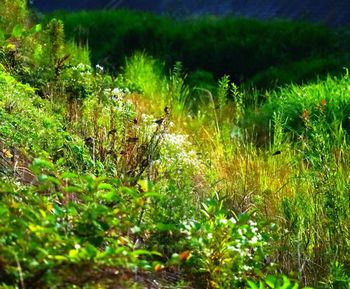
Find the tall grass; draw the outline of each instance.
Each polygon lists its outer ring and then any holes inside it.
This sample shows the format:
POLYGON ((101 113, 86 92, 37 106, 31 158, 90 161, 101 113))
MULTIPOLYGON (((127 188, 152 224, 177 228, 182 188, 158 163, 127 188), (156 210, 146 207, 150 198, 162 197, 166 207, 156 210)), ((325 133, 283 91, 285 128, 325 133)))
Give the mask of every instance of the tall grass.
MULTIPOLYGON (((349 75, 320 79, 307 85, 292 85, 264 93, 264 103, 260 104, 255 93, 242 90, 229 76, 223 76, 215 87, 208 73, 197 71, 198 81, 193 88, 187 84, 183 65, 179 62, 169 68, 164 62, 140 52, 128 58, 117 76, 108 75, 102 67, 91 68, 86 50, 63 42, 63 32, 44 38, 59 22, 53 21, 42 33, 27 36, 31 42, 21 42, 22 35, 17 36, 20 50, 9 42, 1 46, 0 87, 1 148, 0 155, 2 172, 0 215, 2 223, 1 248, 0 281, 5 287, 48 286, 97 286, 104 288, 116 282, 146 280, 145 270, 153 270, 157 280, 159 271, 178 274, 174 281, 204 288, 244 288, 246 279, 255 279, 248 284, 254 289, 254 281, 275 288, 292 286, 289 281, 266 277, 269 272, 286 274, 317 288, 348 288, 350 283, 349 158, 349 75), (28 164, 35 154, 47 160, 35 160, 30 180, 35 186, 26 186, 18 175, 18 164, 29 172, 28 164), (50 49, 47 56, 37 52, 55 39, 62 41, 62 50, 50 49), (211 83, 203 86, 203 79, 210 79, 211 83), (45 68, 56 74, 44 75, 45 68), (69 50, 73 56, 67 58, 64 53, 69 50)), ((198 21, 176 22, 173 30, 166 30, 165 36, 190 37, 187 43, 180 37, 178 52, 199 52, 186 63, 204 60, 202 43, 211 47, 217 34, 235 44, 232 49, 219 42, 217 48, 226 47, 229 53, 240 47, 243 54, 233 58, 248 76, 251 68, 242 66, 255 60, 257 71, 269 65, 263 58, 258 61, 252 48, 268 26, 275 35, 264 35, 280 49, 271 52, 262 43, 260 56, 268 55, 268 61, 282 61, 285 54, 293 62, 317 55, 320 59, 335 44, 329 42, 333 32, 304 24, 287 25, 282 21, 266 23, 245 20, 205 19, 198 21), (326 43, 325 48, 308 47, 322 41, 326 43), (176 26, 191 28, 186 32, 175 30, 176 26), (229 23, 234 23, 237 30, 228 32, 229 23), (194 48, 181 47, 181 43, 194 44, 194 48), (279 31, 284 24, 287 36, 279 31), (244 63, 242 56, 253 56, 244 63)), ((133 26, 137 35, 144 37, 144 27, 148 27, 150 35, 158 31, 153 29, 158 20, 173 23, 167 18, 145 16, 133 26)), ((116 12, 97 12, 91 15, 114 17, 116 12)))
MULTIPOLYGON (((242 150, 226 159, 221 157, 218 150, 214 150, 214 159, 224 181, 221 190, 226 191, 226 195, 236 210, 246 210, 254 207, 263 219, 276 222, 280 228, 276 260, 286 272, 295 272, 304 283, 323 287, 316 283, 322 278, 325 288, 347 288, 349 281, 348 261, 349 257, 349 187, 347 183, 349 163, 349 136, 348 115, 349 77, 347 71, 342 78, 330 78, 304 86, 293 85, 274 92, 258 112, 262 117, 257 119, 264 122, 265 127, 271 123, 271 132, 270 145, 257 149, 244 145, 242 150)), ((225 142, 225 149, 238 144, 225 142)), ((253 120, 252 115, 245 115, 253 120)))
POLYGON ((349 281, 349 205, 349 187, 347 183, 349 163, 348 124, 348 103, 349 77, 347 73, 342 77, 338 78, 331 77, 305 86, 292 85, 266 95, 267 102, 252 114, 239 102, 238 93, 244 98, 245 94, 229 82, 225 78, 220 81, 219 89, 214 92, 213 104, 199 105, 197 112, 190 118, 185 114, 174 118, 176 127, 188 133, 205 160, 207 185, 219 193, 226 207, 238 213, 255 211, 260 222, 276 223, 278 229, 274 245, 276 250, 267 258, 279 265, 280 270, 299 279, 304 284, 313 285, 317 288, 347 288, 349 281), (257 147, 249 135, 253 131, 259 129, 259 124, 266 129, 261 134, 268 133, 264 146, 257 147), (225 105, 224 97, 229 97, 225 105), (248 122, 253 128, 247 127, 248 122))

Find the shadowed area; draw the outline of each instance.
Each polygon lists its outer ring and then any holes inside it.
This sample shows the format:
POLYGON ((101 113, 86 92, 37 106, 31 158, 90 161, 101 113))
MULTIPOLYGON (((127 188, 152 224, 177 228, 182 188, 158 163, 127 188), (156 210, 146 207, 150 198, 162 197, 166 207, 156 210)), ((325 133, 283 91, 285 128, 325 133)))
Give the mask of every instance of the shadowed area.
POLYGON ((180 0, 176 1, 162 0, 149 1, 145 0, 101 0, 97 1, 91 0, 74 1, 64 0, 61 1, 31 0, 31 6, 46 11, 51 11, 59 9, 71 10, 94 9, 105 9, 128 8, 138 10, 149 11, 179 16, 189 16, 212 14, 217 15, 229 15, 251 17, 261 19, 282 18, 304 20, 323 23, 333 26, 346 26, 350 24, 350 2, 345 0, 336 0, 338 1, 326 0, 317 1, 309 0, 304 1, 294 0, 230 0, 224 0, 220 1, 210 0, 180 0))

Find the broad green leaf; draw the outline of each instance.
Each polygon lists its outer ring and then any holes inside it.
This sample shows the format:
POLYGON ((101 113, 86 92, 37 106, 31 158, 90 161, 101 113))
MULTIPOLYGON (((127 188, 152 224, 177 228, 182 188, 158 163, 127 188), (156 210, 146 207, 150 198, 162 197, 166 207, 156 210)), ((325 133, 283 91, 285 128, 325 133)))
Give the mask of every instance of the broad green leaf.
POLYGON ((24 29, 22 25, 17 24, 13 29, 11 34, 12 34, 13 37, 18 38, 22 36, 24 31, 24 29))
POLYGON ((247 280, 247 282, 250 287, 250 289, 259 289, 259 288, 253 281, 247 280))
POLYGON ((37 33, 41 31, 42 29, 42 25, 40 24, 38 24, 33 27, 33 31, 37 33))
POLYGON ((39 182, 43 182, 47 180, 48 176, 46 174, 42 174, 38 176, 38 180, 39 182))
POLYGON ((289 279, 285 276, 283 276, 283 286, 281 286, 281 289, 296 289, 298 288, 298 284, 296 283, 292 288, 292 285, 289 279))
POLYGON ((105 183, 100 183, 97 188, 99 190, 105 190, 109 191, 113 190, 113 186, 111 184, 105 183))
POLYGON ((120 199, 118 195, 114 190, 112 191, 108 191, 110 192, 100 194, 99 196, 105 200, 109 202, 118 201, 120 199))
POLYGON ((96 259, 101 260, 102 260, 107 257, 113 255, 121 253, 125 251, 125 248, 121 247, 116 250, 115 249, 110 247, 111 246, 107 246, 103 252, 98 252, 96 259))
POLYGON ((147 192, 149 193, 145 193, 143 196, 147 198, 161 198, 162 196, 158 193, 152 192, 147 192))
POLYGON ((47 179, 49 181, 53 184, 60 185, 60 181, 56 178, 52 176, 48 176, 47 179))
POLYGON ((92 258, 96 257, 99 251, 98 250, 96 247, 90 244, 89 243, 86 247, 86 251, 89 257, 92 258))
POLYGON ((0 218, 4 218, 4 216, 8 215, 9 211, 8 207, 6 205, 2 204, 0 206, 0 218))
POLYGON ((41 209, 39 209, 39 211, 42 217, 45 218, 47 217, 47 215, 45 211, 41 209))
POLYGON ((66 261, 67 259, 67 257, 59 255, 55 255, 57 256, 54 256, 54 259, 58 261, 66 261))
POLYGON ((39 232, 43 230, 43 227, 42 227, 38 225, 33 224, 29 224, 28 227, 30 231, 35 232, 33 233, 39 232))
POLYGON ((136 234, 140 232, 141 232, 141 228, 139 226, 135 226, 131 228, 131 232, 134 234, 136 234))
POLYGON ((275 288, 277 280, 276 277, 269 275, 271 276, 267 276, 265 280, 266 284, 271 288, 275 288))
POLYGON ((61 178, 64 179, 75 179, 79 176, 77 174, 70 172, 64 172, 63 174, 62 172, 61 178))
POLYGON ((136 190, 126 187, 124 187, 120 188, 120 190, 121 192, 126 194, 134 198, 138 198, 139 196, 139 195, 136 191, 136 190))
POLYGON ((79 193, 83 191, 84 190, 80 187, 76 186, 68 186, 64 188, 64 191, 68 193, 72 193, 76 192, 79 193))
POLYGON ((131 253, 135 256, 146 255, 151 256, 153 255, 162 256, 162 254, 158 252, 154 251, 143 250, 139 249, 141 250, 136 250, 131 253))
POLYGON ((157 223, 156 225, 156 229, 159 231, 164 232, 168 232, 174 230, 176 230, 177 226, 173 224, 157 223))
POLYGON ((75 249, 71 249, 68 254, 69 258, 73 259, 77 259, 79 255, 79 251, 75 249))

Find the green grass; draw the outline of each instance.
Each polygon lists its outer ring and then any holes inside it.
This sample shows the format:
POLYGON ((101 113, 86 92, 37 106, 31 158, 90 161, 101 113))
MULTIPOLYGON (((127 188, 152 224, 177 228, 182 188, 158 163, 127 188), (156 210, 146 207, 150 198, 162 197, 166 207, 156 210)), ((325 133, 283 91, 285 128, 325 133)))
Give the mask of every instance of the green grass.
MULTIPOLYGON (((218 289, 241 288, 296 288, 307 286, 324 289, 349 288, 350 281, 349 246, 350 221, 349 152, 349 75, 345 69, 339 77, 329 76, 302 84, 291 84, 266 91, 241 89, 225 75, 216 84, 212 73, 201 70, 186 76, 186 64, 152 56, 144 52, 132 54, 116 74, 110 74, 100 67, 91 67, 87 51, 70 42, 64 42, 62 24, 57 19, 39 29, 24 15, 14 32, 4 30, 0 46, 0 288, 141 288, 157 284, 158 288, 198 288, 218 289)), ((266 22, 231 19, 206 19, 178 22, 165 18, 125 11, 71 14, 65 17, 95 17, 106 24, 118 15, 122 20, 120 29, 133 28, 142 35, 147 24, 150 35, 164 28, 162 37, 190 37, 187 42, 197 45, 208 44, 221 32, 244 50, 257 41, 267 28, 274 33, 266 36, 272 46, 283 41, 287 59, 255 77, 264 86, 271 78, 279 84, 277 77, 299 82, 296 71, 302 70, 305 75, 342 60, 326 53, 337 43, 326 42, 336 36, 327 29, 303 23, 292 24, 284 21, 266 22), (229 32, 222 30, 224 25, 235 25, 237 30, 229 32), (130 25, 130 18, 144 16, 141 22, 130 25), (325 45, 304 49, 325 39, 325 45), (206 29, 207 39, 199 39, 206 29), (287 36, 280 31, 283 26, 287 36)), ((19 7, 25 8, 23 0, 17 0, 1 8, 7 18, 19 7)), ((250 69, 265 70, 262 58, 253 68, 242 69, 243 74, 250 69)), ((268 55, 267 46, 265 53, 250 51, 254 57, 268 55)), ((278 49, 276 55, 270 55, 268 61, 282 57, 278 49)), ((90 45, 111 45, 102 39, 90 45)), ((187 49, 198 52, 207 50, 197 46, 187 49)))
MULTIPOLYGON (((64 119, 58 107, 47 102, 35 95, 35 90, 28 85, 23 85, 7 73, 0 70, 1 95, 0 100, 1 106, 0 113, 0 117, 2 125, 0 131, 1 142, 8 148, 12 147, 25 153, 24 157, 27 158, 51 155, 50 156, 54 162, 60 159, 67 161, 75 159, 80 161, 76 164, 80 167, 87 167, 91 166, 91 161, 84 152, 85 150, 82 139, 68 132, 64 124, 64 119)), ((73 162, 69 162, 69 166, 74 166, 73 162)))

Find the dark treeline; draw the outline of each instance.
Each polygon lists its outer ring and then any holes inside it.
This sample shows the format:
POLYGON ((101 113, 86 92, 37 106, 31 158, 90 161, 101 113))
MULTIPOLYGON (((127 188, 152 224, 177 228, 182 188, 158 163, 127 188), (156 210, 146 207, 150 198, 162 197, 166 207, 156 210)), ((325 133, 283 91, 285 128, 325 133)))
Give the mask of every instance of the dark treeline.
POLYGON ((305 22, 292 22, 285 20, 262 21, 247 19, 209 17, 205 18, 192 18, 187 20, 179 21, 169 18, 146 13, 123 10, 103 11, 69 13, 61 12, 49 16, 61 18, 64 22, 67 37, 75 39, 78 43, 87 44, 92 54, 92 61, 114 70, 123 65, 125 57, 132 55, 136 51, 144 51, 172 66, 177 61, 182 61, 184 65, 189 71, 204 70, 212 72, 216 78, 228 73, 234 81, 240 83, 244 82, 253 84, 260 87, 267 87, 272 85, 308 80, 327 73, 339 73, 349 61, 349 57, 344 54, 346 41, 336 32, 326 27, 305 22))

